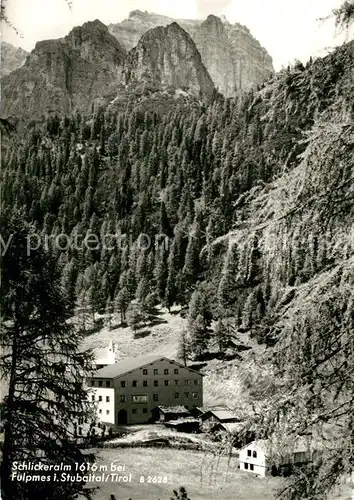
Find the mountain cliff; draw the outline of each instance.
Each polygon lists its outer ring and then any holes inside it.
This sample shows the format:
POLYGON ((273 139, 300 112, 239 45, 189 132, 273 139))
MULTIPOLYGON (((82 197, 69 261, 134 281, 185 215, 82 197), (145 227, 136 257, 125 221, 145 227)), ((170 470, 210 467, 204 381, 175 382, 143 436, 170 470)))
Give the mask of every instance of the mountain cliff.
POLYGON ((66 113, 76 110, 83 111, 87 110, 96 96, 101 96, 108 92, 120 77, 122 65, 126 52, 122 46, 108 31, 104 24, 97 20, 75 28, 65 38, 38 42, 26 61, 25 65, 2 79, 2 112, 5 116, 18 115, 28 118, 38 118, 47 113, 52 112, 66 113))
POLYGON ((187 32, 175 22, 166 27, 157 27, 148 31, 141 39, 136 47, 130 51, 124 63, 122 79, 122 83, 127 86, 145 84, 151 89, 157 90, 172 87, 183 90, 196 97, 203 97, 210 98, 214 92, 214 84, 203 63, 200 55, 193 41, 187 32))
POLYGON ((9 43, 2 41, 1 44, 1 58, 0 73, 0 77, 2 77, 21 67, 24 63, 29 53, 20 47, 16 47, 9 43))
POLYGON ((182 19, 176 20, 168 17, 135 10, 131 12, 129 18, 118 24, 112 24, 108 26, 109 31, 129 50, 135 47, 143 34, 154 27, 159 26, 166 26, 175 21, 185 30, 189 33, 201 54, 202 60, 219 91, 227 97, 234 96, 238 89, 246 89, 261 83, 270 77, 274 70, 271 57, 244 25, 229 23, 225 18, 221 18, 211 15, 204 21, 198 20, 186 20, 182 19))

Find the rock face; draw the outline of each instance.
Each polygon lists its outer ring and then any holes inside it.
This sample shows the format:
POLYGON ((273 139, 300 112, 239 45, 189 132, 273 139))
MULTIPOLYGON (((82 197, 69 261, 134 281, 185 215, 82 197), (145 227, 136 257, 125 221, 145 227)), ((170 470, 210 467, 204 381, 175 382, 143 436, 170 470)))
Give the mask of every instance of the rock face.
MULTIPOLYGON (((189 33, 201 55, 203 62, 214 82, 217 89, 227 97, 234 96, 238 90, 246 89, 261 83, 270 77, 274 71, 271 57, 255 38, 251 34, 247 27, 237 24, 230 24, 226 19, 210 15, 204 22, 197 20, 177 20, 178 24, 189 33)), ((175 20, 167 17, 135 10, 131 13, 128 19, 121 23, 108 25, 109 31, 129 50, 135 47, 143 34, 155 26, 167 26, 175 20)))
POLYGON ((157 27, 148 31, 140 40, 137 46, 130 51, 125 61, 123 69, 122 82, 124 86, 144 85, 151 90, 161 90, 172 87, 179 89, 199 98, 211 98, 215 90, 213 82, 201 59, 200 54, 189 34, 175 22, 166 27, 157 27))
POLYGON ((75 28, 64 39, 50 40, 38 42, 26 61, 25 65, 2 79, 2 112, 4 116, 20 115, 27 118, 38 118, 50 112, 68 113, 76 109, 87 112, 95 96, 101 96, 110 91, 120 77, 122 65, 126 52, 119 42, 108 31, 104 24, 97 20, 75 28))
POLYGON ((200 23, 200 21, 188 20, 176 20, 169 17, 157 14, 145 12, 138 10, 133 10, 129 15, 128 19, 124 20, 120 23, 110 24, 108 28, 111 34, 115 36, 123 45, 128 52, 137 45, 141 37, 148 31, 158 26, 166 26, 176 21, 181 26, 188 31, 187 26, 192 28, 196 23, 200 23))
POLYGON ((234 96, 238 90, 248 89, 267 80, 274 73, 272 59, 266 51, 251 34, 247 27, 237 24, 233 25, 211 14, 205 21, 191 31, 192 36, 207 68, 217 88, 227 97, 234 96))
POLYGON ((23 49, 19 47, 15 47, 9 43, 2 41, 1 44, 1 58, 0 73, 0 77, 6 76, 13 71, 19 68, 24 64, 27 57, 29 53, 23 49))

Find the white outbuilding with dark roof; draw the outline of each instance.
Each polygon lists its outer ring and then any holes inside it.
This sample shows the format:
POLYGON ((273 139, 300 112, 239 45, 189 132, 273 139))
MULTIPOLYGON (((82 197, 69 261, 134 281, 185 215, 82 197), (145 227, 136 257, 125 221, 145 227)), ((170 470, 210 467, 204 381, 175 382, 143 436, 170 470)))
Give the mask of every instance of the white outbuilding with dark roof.
POLYGON ((286 471, 290 472, 293 467, 306 464, 317 459, 320 454, 313 441, 309 437, 299 436, 291 445, 277 453, 268 440, 259 440, 253 441, 240 449, 239 454, 239 458, 240 470, 254 473, 260 476, 264 477, 269 474, 273 475, 277 475, 286 471))

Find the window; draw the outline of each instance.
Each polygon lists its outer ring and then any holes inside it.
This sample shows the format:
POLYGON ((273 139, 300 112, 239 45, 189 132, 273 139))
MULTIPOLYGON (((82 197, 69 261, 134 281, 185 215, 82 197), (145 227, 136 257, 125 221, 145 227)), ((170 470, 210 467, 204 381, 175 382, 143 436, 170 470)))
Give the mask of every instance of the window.
POLYGON ((98 401, 101 402, 102 402, 102 396, 99 396, 98 401))
POLYGON ((164 383, 165 386, 168 386, 169 385, 169 381, 167 380, 165 380, 164 383))
POLYGON ((169 374, 169 370, 168 369, 164 369, 164 374, 167 375, 169 374))
POLYGON ((135 403, 140 403, 147 402, 148 400, 148 398, 146 394, 144 395, 133 395, 132 398, 132 402, 135 403))
POLYGON ((107 388, 111 387, 111 382, 110 381, 106 381, 106 386, 107 388))
POLYGON ((185 392, 184 395, 185 398, 189 398, 189 392, 185 392))
POLYGON ((158 386, 158 380, 154 380, 154 385, 155 387, 158 386))
POLYGON ((198 385, 198 381, 196 378, 194 381, 194 385, 198 385))
POLYGON ((121 387, 124 388, 125 386, 125 381, 121 381, 121 387))
POLYGON ((137 387, 137 382, 138 381, 134 380, 132 382, 132 387, 137 387))
POLYGON ((179 399, 179 393, 175 393, 175 396, 174 394, 175 399, 179 399))
POLYGON ((158 369, 154 369, 153 371, 154 375, 158 375, 158 369))
POLYGON ((248 469, 248 463, 244 463, 244 468, 247 469, 248 469))
POLYGON ((179 381, 177 380, 175 380, 175 385, 178 385, 179 383, 179 381))
POLYGON ((143 383, 143 387, 147 387, 148 384, 146 380, 144 380, 143 383))
POLYGON ((109 415, 110 411, 108 410, 106 410, 106 414, 109 415))
POLYGON ((137 409, 135 408, 133 409, 132 410, 132 414, 136 414, 137 413, 137 409))
POLYGON ((102 409, 99 409, 99 414, 102 414, 102 409))
POLYGON ((253 471, 254 469, 254 465, 252 464, 250 464, 250 470, 253 471))
POLYGON ((143 408, 143 413, 147 413, 148 411, 148 409, 147 408, 143 408))
POLYGON ((256 458, 257 458, 257 451, 253 451, 253 457, 256 458))
POLYGON ((106 402, 110 402, 110 396, 106 396, 106 402))
POLYGON ((252 453, 251 450, 247 450, 247 456, 251 457, 252 453))
POLYGON ((193 399, 197 399, 198 397, 198 393, 193 392, 193 397, 192 395, 193 399))
POLYGON ((188 385, 189 384, 189 380, 187 378, 184 382, 185 385, 188 385))
POLYGON ((91 380, 91 386, 95 386, 95 380, 91 380))
POLYGON ((158 394, 153 394, 153 401, 158 401, 158 394))
POLYGON ((174 374, 178 374, 179 372, 179 370, 175 368, 174 370, 174 374))
POLYGON ((98 382, 98 386, 101 387, 102 387, 102 380, 99 380, 98 382))
POLYGON ((95 400, 95 395, 92 395, 91 398, 92 402, 96 401, 95 400))
POLYGON ((125 395, 121 395, 120 398, 120 402, 125 402, 126 400, 126 399, 125 395))
POLYGON ((143 374, 146 375, 148 374, 148 370, 147 369, 143 369, 143 374))

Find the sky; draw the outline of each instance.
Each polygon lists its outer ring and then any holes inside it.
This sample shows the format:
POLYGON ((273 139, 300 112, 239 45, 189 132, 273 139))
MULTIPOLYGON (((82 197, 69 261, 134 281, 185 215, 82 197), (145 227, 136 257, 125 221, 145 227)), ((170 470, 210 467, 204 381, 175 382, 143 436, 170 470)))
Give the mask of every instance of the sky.
POLYGON ((136 9, 165 15, 176 18, 206 18, 208 14, 225 15, 229 22, 238 22, 247 26, 253 35, 267 50, 273 58, 276 71, 298 59, 306 63, 310 56, 321 56, 336 45, 343 42, 345 37, 353 39, 353 32, 348 35, 336 33, 333 18, 320 22, 319 19, 327 17, 333 9, 341 4, 343 0, 71 0, 71 10, 65 0, 8 0, 8 18, 21 34, 20 36, 7 26, 2 26, 2 39, 31 51, 38 40, 63 37, 74 27, 90 20, 99 19, 106 24, 119 22, 128 17, 130 11, 136 9))

